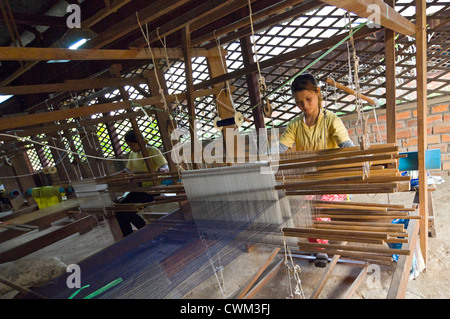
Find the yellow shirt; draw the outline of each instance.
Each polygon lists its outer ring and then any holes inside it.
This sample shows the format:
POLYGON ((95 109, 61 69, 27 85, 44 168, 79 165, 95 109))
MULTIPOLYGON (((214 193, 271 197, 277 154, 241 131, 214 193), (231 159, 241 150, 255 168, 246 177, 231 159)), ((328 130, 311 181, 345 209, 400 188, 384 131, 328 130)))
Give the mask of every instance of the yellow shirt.
MULTIPOLYGON (((127 163, 126 167, 134 173, 142 173, 149 172, 146 165, 145 160, 142 159, 143 157, 141 153, 131 152, 129 155, 129 160, 127 163)), ((154 171, 156 171, 163 165, 167 164, 167 161, 162 154, 160 150, 154 147, 148 146, 147 149, 150 156, 155 156, 150 158, 154 171)))
POLYGON ((315 150, 335 148, 338 148, 341 143, 350 140, 348 133, 341 119, 335 114, 325 109, 325 116, 322 108, 316 124, 310 127, 306 125, 304 118, 304 114, 302 114, 290 121, 279 142, 290 148, 295 142, 297 151, 315 150))

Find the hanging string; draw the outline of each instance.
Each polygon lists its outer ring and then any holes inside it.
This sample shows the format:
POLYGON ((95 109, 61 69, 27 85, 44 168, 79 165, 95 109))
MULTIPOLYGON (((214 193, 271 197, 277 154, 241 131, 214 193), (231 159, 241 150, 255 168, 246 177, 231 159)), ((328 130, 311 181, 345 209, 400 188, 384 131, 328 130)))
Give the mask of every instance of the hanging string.
MULTIPOLYGON (((170 120, 169 123, 173 132, 175 128, 172 121, 173 119, 172 115, 169 109, 167 101, 165 97, 165 93, 160 82, 159 77, 157 71, 157 64, 154 57, 153 51, 151 47, 150 42, 148 28, 148 24, 145 25, 146 29, 145 33, 140 21, 136 11, 136 16, 139 27, 144 38, 147 44, 151 57, 153 64, 153 68, 155 76, 156 81, 158 86, 158 91, 161 97, 161 101, 164 110, 167 114, 170 120)), ((170 73, 170 63, 166 45, 165 41, 163 42, 161 38, 157 28, 157 34, 160 41, 163 45, 168 70, 170 73)), ((179 177, 182 169, 181 165, 177 164, 177 168, 179 177)), ((175 93, 175 99, 178 105, 176 106, 182 107, 175 93)), ((188 120, 188 124, 192 131, 196 130, 194 129, 191 124, 188 120)), ((183 158, 186 164, 188 162, 183 151, 183 158)), ((172 139, 170 139, 171 146, 173 151, 174 145, 172 139)))
MULTIPOLYGON (((362 149, 368 149, 369 145, 369 140, 367 126, 367 119, 363 111, 361 95, 361 91, 359 77, 359 58, 356 53, 356 49, 354 41, 351 23, 349 23, 350 37, 350 41, 352 48, 353 59, 354 65, 354 73, 355 95, 355 108, 358 114, 358 123, 360 123, 362 131, 361 134, 361 140, 360 144, 362 149)), ((368 177, 370 172, 370 167, 369 162, 363 162, 363 177, 368 177)), ((347 18, 350 20, 350 17, 347 18)))

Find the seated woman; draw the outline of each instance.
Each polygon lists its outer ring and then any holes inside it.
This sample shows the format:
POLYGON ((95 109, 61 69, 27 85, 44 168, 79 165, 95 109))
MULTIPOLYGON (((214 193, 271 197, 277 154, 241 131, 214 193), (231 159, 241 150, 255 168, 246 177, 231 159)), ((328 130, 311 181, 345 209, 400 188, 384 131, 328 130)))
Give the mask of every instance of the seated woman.
MULTIPOLYGON (((125 168, 124 171, 128 173, 144 173, 148 171, 145 161, 140 151, 139 143, 134 131, 132 130, 125 134, 125 140, 131 151, 129 155, 129 159, 125 168)), ((119 224, 121 230, 124 237, 127 236, 133 232, 132 227, 133 224, 138 230, 146 225, 145 220, 135 212, 116 212, 116 218, 119 224)), ((149 154, 154 171, 159 172, 165 172, 169 171, 167 160, 164 157, 160 150, 154 147, 147 146, 148 154, 149 154)), ((126 195, 120 203, 123 204, 153 202, 156 195, 143 192, 131 192, 126 195)), ((143 186, 146 186, 144 181, 143 186)))
MULTIPOLYGON (((322 107, 322 99, 320 89, 315 78, 310 74, 303 74, 295 78, 291 85, 291 90, 296 104, 302 112, 301 114, 290 121, 279 142, 279 152, 282 153, 286 151, 295 144, 297 151, 302 151, 328 149, 354 146, 342 121, 338 116, 330 111, 326 110, 322 107)), ((325 268, 328 258, 327 254, 319 253, 316 256, 316 266, 325 268)), ((322 195, 320 200, 333 201, 343 201, 347 195, 339 194, 337 195, 322 195)), ((318 239, 309 239, 310 242, 328 243, 328 240, 318 239)), ((328 218, 318 218, 321 220, 331 220, 328 218)))

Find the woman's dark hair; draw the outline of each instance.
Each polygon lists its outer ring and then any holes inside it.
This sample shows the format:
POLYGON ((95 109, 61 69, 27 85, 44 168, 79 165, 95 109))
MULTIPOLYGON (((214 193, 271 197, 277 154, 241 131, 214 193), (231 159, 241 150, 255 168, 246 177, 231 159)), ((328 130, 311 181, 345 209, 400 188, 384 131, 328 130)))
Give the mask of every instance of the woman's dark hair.
POLYGON ((293 80, 293 81, 291 85, 291 91, 294 96, 294 92, 305 90, 313 91, 317 93, 318 95, 318 103, 320 108, 322 104, 322 99, 321 95, 318 91, 319 87, 317 82, 313 75, 311 74, 303 74, 298 76, 293 80))
POLYGON ((132 130, 128 131, 125 135, 124 138, 126 142, 137 143, 138 143, 138 140, 134 131, 132 130))

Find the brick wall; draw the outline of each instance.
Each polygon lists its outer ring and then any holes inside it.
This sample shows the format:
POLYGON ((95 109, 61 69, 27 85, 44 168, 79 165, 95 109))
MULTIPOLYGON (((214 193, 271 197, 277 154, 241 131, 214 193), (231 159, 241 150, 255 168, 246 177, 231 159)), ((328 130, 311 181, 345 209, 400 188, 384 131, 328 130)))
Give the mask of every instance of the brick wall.
MULTIPOLYGON (((428 149, 441 149, 441 165, 442 173, 446 175, 450 175, 450 96, 428 100, 427 127, 427 139, 428 149)), ((397 106, 397 144, 400 148, 400 152, 413 151, 417 151, 418 147, 417 132, 417 105, 413 103, 397 106)), ((373 112, 367 112, 369 137, 371 143, 386 143, 386 113, 384 109, 376 111, 376 118, 373 112)), ((357 115, 350 115, 341 117, 353 141, 357 144, 361 131, 361 127, 358 123, 357 115)))

